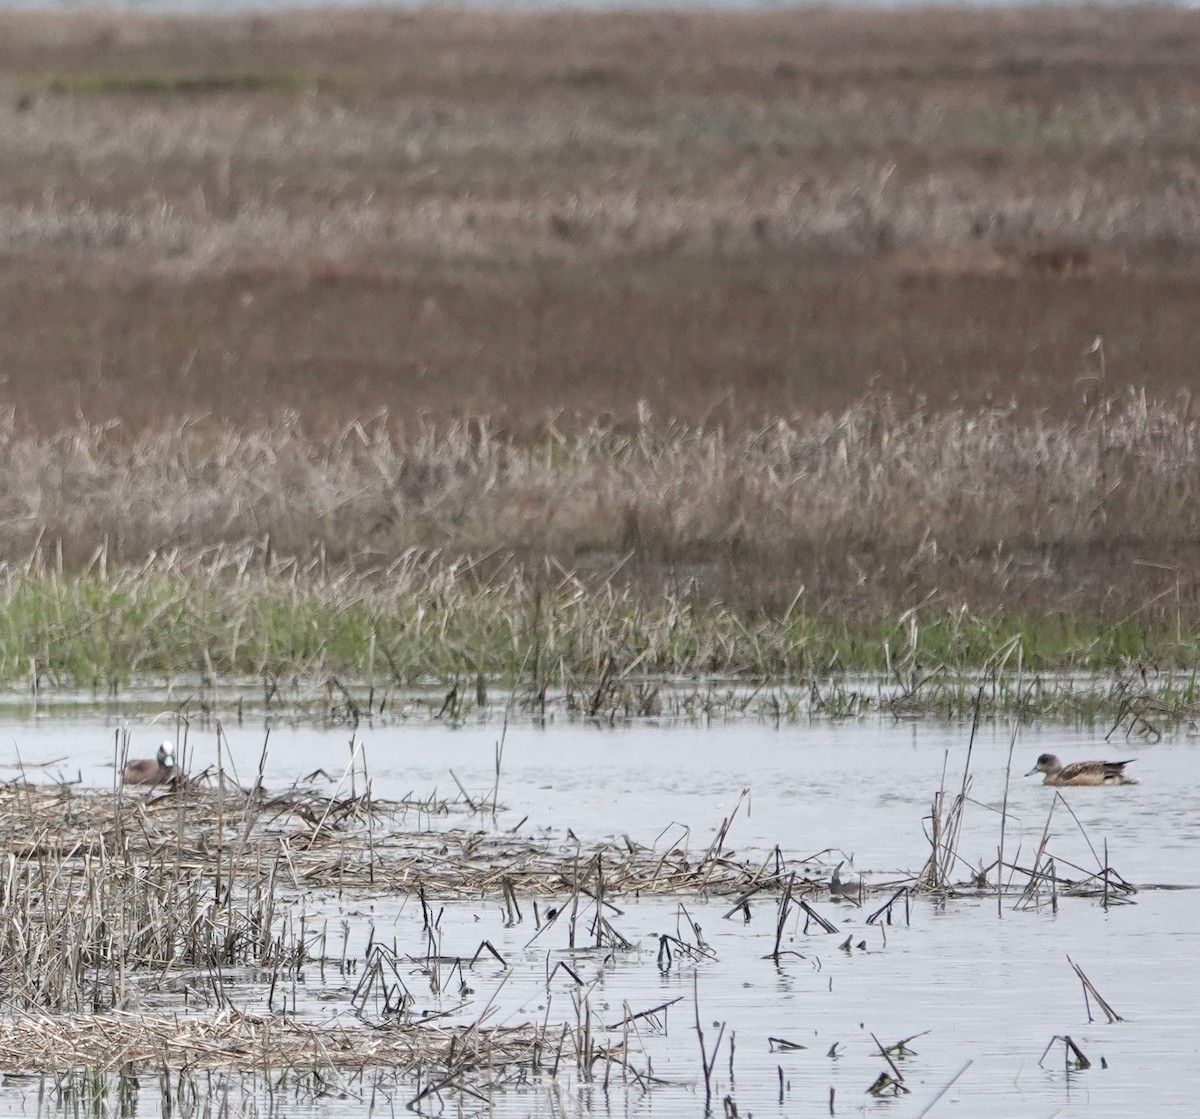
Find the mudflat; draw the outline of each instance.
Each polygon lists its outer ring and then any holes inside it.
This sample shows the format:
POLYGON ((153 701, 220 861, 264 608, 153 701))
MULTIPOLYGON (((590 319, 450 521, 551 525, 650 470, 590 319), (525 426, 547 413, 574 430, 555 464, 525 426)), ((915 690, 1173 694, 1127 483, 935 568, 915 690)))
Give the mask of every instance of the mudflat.
POLYGON ((251 427, 292 411, 313 430, 388 411, 395 423, 485 415, 512 433, 633 417, 642 401, 655 416, 737 425, 845 408, 875 393, 937 409, 997 404, 1062 414, 1135 385, 1165 399, 1194 382, 1200 324, 1200 14, 1160 8, 1023 11, 647 13, 316 12, 187 19, 110 14, 0 14, 0 398, 34 429, 117 418, 132 432, 200 414, 251 427))

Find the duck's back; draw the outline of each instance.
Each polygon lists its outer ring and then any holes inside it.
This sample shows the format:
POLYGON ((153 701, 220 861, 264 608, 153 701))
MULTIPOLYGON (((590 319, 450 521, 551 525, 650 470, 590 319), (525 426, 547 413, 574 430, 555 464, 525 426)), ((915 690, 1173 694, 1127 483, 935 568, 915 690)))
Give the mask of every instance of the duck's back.
POLYGON ((1123 761, 1115 762, 1081 762, 1066 766, 1057 773, 1048 778, 1046 783, 1061 785, 1095 786, 1133 784, 1137 782, 1124 775, 1124 769, 1131 759, 1123 761))

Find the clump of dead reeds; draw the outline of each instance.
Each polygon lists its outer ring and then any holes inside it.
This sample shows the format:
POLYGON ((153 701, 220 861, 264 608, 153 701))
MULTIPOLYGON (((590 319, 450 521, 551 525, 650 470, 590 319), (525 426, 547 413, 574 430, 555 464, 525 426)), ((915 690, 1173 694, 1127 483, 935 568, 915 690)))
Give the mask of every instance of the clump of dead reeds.
MULTIPOLYGON (((502 898, 512 924, 526 919, 521 902, 532 903, 537 934, 562 919, 573 944, 586 938, 599 947, 629 947, 606 914, 604 898, 623 895, 753 896, 806 868, 819 877, 818 864, 791 864, 774 851, 758 859, 735 860, 717 843, 698 855, 678 846, 656 851, 626 839, 583 850, 578 841, 520 836, 456 824, 430 828, 427 804, 375 800, 370 794, 322 796, 298 788, 269 796, 259 786, 246 792, 226 778, 210 786, 195 780, 147 795, 14 783, 0 786, 0 988, 11 1006, 80 1013, 137 1007, 139 986, 147 976, 196 969, 207 976, 213 1004, 226 1005, 224 974, 231 968, 255 968, 278 978, 293 975, 307 963, 347 968, 346 947, 329 943, 327 922, 311 923, 304 902, 315 890, 447 898, 502 898), (589 907, 594 911, 586 932, 581 928, 589 907)), ((817 890, 820 884, 812 877, 797 889, 817 890)), ((479 804, 458 810, 477 817, 479 804)))
MULTIPOLYGON (((560 892, 744 895, 778 887, 796 867, 774 851, 751 860, 735 860, 718 844, 698 854, 678 845, 658 851, 624 837, 582 854, 577 842, 485 830, 448 819, 435 828, 426 801, 386 801, 368 795, 331 797, 300 789, 274 794, 188 784, 144 798, 127 793, 14 783, 0 786, 0 820, 10 824, 0 838, 0 856, 10 859, 7 899, 24 893, 15 884, 28 867, 53 866, 54 880, 85 879, 90 883, 111 869, 132 875, 152 873, 159 883, 174 875, 220 882, 222 896, 252 883, 261 889, 365 888, 394 894, 426 889, 442 897, 491 895, 507 899, 511 912, 518 912, 517 896, 551 896, 560 892)), ((803 889, 814 889, 820 861, 800 865, 803 889)), ((458 813, 477 817, 479 809, 458 801, 458 813)))
POLYGON ((533 1062, 540 1037, 536 1027, 450 1027, 436 1023, 405 1029, 373 1030, 323 1026, 282 1016, 260 1017, 228 1008, 208 1017, 123 1014, 56 1016, 29 1014, 16 1021, 0 1020, 0 1040, 12 1066, 28 1072, 63 1070, 63 1055, 70 1054, 73 1066, 107 1072, 119 1070, 144 1071, 185 1063, 202 1068, 220 1068, 248 1061, 256 1067, 320 1067, 329 1070, 384 1066, 407 1072, 445 1070, 457 1078, 490 1066, 497 1073, 533 1062))

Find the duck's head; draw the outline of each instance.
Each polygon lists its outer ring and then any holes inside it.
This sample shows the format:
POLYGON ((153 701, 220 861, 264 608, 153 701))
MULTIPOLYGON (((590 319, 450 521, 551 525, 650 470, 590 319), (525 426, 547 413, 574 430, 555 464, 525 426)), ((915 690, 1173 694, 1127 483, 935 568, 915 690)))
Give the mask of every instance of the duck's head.
POLYGON ((1034 766, 1025 776, 1029 776, 1038 773, 1051 773, 1062 767, 1061 766, 1058 759, 1055 755, 1044 753, 1038 757, 1034 766))

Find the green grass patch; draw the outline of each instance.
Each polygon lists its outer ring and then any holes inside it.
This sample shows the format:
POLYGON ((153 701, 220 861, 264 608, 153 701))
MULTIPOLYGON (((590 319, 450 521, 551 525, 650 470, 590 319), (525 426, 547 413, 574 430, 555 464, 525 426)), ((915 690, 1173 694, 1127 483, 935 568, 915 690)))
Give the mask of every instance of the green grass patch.
POLYGON ((1067 618, 976 617, 963 612, 907 615, 858 628, 812 616, 753 618, 719 604, 701 605, 664 597, 649 601, 611 585, 547 595, 512 577, 500 584, 478 582, 460 566, 423 568, 413 563, 382 576, 297 574, 292 564, 271 571, 150 565, 141 569, 64 577, 8 568, 0 584, 0 683, 48 691, 85 689, 112 697, 135 685, 196 680, 215 686, 249 679, 327 681, 379 690, 487 684, 493 695, 556 696, 574 711, 636 714, 654 709, 646 697, 658 690, 716 689, 751 697, 729 705, 777 716, 862 714, 872 710, 962 716, 982 689, 991 708, 1080 719, 1128 714, 1131 696, 1155 703, 1154 718, 1173 718, 1195 702, 1194 664, 1200 659, 1200 635, 1067 618))

